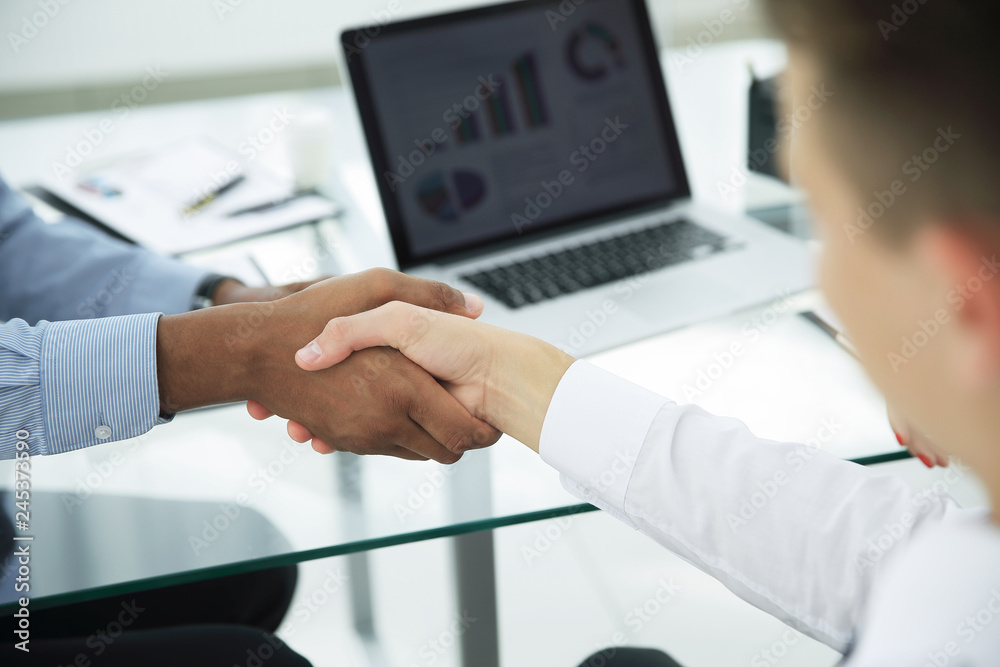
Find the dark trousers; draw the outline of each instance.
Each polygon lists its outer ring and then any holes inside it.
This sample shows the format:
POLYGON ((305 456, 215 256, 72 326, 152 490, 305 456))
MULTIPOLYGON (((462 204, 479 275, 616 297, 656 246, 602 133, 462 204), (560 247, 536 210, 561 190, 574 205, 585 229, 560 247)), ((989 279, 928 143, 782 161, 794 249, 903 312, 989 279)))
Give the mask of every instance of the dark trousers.
POLYGON ((578 667, 682 667, 666 654, 658 650, 626 647, 612 647, 592 655, 578 667))
POLYGON ((0 648, 0 664, 43 666, 174 667, 182 665, 196 667, 311 667, 309 663, 273 635, 289 606, 295 588, 296 568, 292 566, 158 589, 31 612, 31 636, 28 654, 8 643, 13 631, 5 631, 0 648))

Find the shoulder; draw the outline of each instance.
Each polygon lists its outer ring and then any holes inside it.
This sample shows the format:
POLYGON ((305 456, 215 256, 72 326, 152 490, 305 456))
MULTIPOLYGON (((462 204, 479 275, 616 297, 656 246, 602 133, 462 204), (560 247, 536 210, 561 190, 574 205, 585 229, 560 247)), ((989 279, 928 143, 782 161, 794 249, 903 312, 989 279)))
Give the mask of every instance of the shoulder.
POLYGON ((885 563, 876 580, 866 607, 856 648, 847 664, 854 667, 895 664, 976 667, 995 664, 1000 652, 1000 528, 990 522, 983 511, 954 510, 942 519, 923 526, 901 550, 885 563))

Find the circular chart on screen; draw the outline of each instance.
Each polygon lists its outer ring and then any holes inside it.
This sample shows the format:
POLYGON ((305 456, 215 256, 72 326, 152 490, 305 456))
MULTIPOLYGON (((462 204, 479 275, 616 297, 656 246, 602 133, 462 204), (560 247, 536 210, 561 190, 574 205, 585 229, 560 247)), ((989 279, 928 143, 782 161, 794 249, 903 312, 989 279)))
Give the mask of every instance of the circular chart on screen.
POLYGON ((449 172, 437 171, 426 176, 417 186, 417 199, 421 209, 430 216, 445 222, 457 222, 463 212, 475 207, 486 197, 486 184, 484 176, 479 172, 469 169, 456 169, 449 172))
POLYGON ((569 34, 566 44, 566 57, 570 68, 577 77, 589 82, 601 81, 608 76, 613 68, 622 68, 625 64, 623 50, 620 42, 607 28, 597 22, 589 22, 569 34))

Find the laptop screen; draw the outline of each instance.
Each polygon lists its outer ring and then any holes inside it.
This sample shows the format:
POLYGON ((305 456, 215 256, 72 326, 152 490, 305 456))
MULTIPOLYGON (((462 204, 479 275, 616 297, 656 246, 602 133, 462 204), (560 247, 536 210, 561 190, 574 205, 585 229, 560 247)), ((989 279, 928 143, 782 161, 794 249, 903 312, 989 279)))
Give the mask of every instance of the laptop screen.
POLYGON ((342 39, 397 257, 402 268, 477 248, 660 203, 689 194, 646 10, 642 0, 601 0, 542 2, 530 0, 344 32, 342 39))

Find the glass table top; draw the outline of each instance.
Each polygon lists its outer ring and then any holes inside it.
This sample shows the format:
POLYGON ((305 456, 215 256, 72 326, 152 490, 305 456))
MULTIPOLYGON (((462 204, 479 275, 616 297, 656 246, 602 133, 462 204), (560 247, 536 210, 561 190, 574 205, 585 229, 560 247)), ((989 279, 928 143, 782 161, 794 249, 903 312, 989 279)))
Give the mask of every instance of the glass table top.
MULTIPOLYGON (((562 490, 558 474, 534 453, 506 436, 490 449, 471 452, 453 466, 341 454, 322 456, 286 437, 283 420, 253 421, 240 404, 188 412, 136 439, 31 460, 31 600, 37 608, 399 544, 462 534, 595 509, 562 490)), ((778 314, 773 303, 602 353, 588 360, 682 403, 687 395, 710 411, 743 419, 758 436, 805 442, 828 420, 839 426, 824 448, 838 456, 870 462, 903 457, 887 424, 882 400, 854 361, 813 325, 794 313, 817 302, 814 293, 779 297, 790 306, 778 314), (745 341, 746 353, 716 379, 714 355, 736 340, 745 341)), ((0 613, 12 608, 16 598, 17 564, 12 558, 0 576, 0 613)), ((13 517, 14 461, 1 461, 0 480, 4 512, 13 517)))

